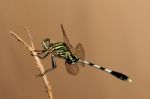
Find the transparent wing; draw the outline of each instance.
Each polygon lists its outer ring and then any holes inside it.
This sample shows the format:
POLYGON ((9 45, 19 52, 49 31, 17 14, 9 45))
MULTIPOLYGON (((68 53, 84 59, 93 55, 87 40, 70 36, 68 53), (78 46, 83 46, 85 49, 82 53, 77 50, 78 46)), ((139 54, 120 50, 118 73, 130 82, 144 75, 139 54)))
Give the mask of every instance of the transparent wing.
POLYGON ((79 66, 78 68, 77 64, 70 64, 66 62, 65 63, 66 69, 69 74, 73 75, 77 75, 79 72, 79 66))
POLYGON ((62 24, 61 23, 61 28, 63 33, 63 37, 64 43, 70 48, 68 49, 72 49, 73 48, 69 41, 69 40, 64 29, 62 24))
MULTIPOLYGON (((83 47, 81 43, 79 43, 74 49, 73 51, 74 53, 79 59, 84 60, 85 60, 85 52, 83 47)), ((85 67, 85 64, 84 63, 81 63, 77 65, 82 65, 80 66, 85 67)))

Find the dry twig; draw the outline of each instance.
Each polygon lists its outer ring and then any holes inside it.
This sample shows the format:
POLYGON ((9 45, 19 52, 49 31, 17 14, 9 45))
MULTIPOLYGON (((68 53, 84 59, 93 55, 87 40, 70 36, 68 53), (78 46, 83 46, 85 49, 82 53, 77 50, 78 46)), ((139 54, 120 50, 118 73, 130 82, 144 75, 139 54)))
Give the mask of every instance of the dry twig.
MULTIPOLYGON (((30 38, 31 44, 31 46, 27 43, 20 37, 15 33, 12 31, 10 31, 11 35, 15 37, 18 41, 24 45, 33 55, 37 65, 37 68, 40 70, 41 74, 45 73, 45 71, 44 67, 41 62, 39 58, 40 57, 35 56, 37 55, 37 51, 36 53, 35 49, 32 38, 31 34, 28 29, 29 28, 25 27, 25 30, 28 34, 30 38)), ((46 74, 45 74, 42 76, 46 86, 49 97, 49 99, 53 99, 53 97, 51 89, 51 85, 49 83, 48 78, 46 74)))

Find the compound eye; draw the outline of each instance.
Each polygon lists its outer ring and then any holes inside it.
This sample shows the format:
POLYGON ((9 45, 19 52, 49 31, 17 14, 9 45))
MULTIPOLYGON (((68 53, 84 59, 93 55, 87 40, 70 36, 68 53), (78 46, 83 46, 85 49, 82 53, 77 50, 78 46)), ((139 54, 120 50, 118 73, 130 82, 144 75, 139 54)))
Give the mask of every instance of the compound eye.
POLYGON ((47 38, 42 41, 42 46, 43 44, 44 49, 48 49, 50 47, 51 43, 50 44, 50 39, 47 38))

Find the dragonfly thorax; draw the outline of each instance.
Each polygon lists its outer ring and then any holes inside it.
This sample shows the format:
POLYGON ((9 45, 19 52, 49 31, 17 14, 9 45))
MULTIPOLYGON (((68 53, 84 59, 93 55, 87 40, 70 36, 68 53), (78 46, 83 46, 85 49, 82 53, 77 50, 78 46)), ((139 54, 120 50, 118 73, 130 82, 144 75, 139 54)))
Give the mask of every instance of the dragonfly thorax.
POLYGON ((67 45, 63 42, 56 42, 58 43, 53 43, 51 46, 51 51, 54 55, 62 58, 66 60, 66 62, 68 62, 70 64, 74 64, 79 60, 71 51, 67 45))
POLYGON ((52 42, 49 38, 47 38, 43 40, 42 43, 44 49, 49 49, 51 47, 53 43, 52 42))

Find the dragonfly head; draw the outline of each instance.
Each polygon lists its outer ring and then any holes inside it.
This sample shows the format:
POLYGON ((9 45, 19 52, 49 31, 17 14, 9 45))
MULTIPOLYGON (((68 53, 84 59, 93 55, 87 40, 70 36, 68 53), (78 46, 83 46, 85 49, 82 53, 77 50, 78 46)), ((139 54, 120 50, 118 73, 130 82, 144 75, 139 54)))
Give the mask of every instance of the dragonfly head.
POLYGON ((49 49, 51 47, 52 43, 52 41, 48 38, 44 39, 42 42, 42 46, 43 44, 44 49, 49 49))

